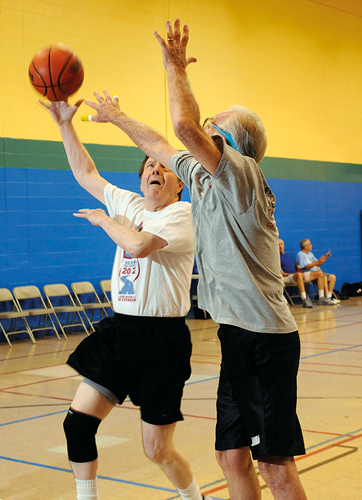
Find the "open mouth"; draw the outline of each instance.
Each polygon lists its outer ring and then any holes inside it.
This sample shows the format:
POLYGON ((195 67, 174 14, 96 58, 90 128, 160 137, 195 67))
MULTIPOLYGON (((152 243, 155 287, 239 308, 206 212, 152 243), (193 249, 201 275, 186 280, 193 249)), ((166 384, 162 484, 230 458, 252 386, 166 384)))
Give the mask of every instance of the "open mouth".
POLYGON ((154 184, 162 186, 161 185, 161 183, 159 181, 155 180, 154 180, 150 182, 150 185, 154 185, 154 184))

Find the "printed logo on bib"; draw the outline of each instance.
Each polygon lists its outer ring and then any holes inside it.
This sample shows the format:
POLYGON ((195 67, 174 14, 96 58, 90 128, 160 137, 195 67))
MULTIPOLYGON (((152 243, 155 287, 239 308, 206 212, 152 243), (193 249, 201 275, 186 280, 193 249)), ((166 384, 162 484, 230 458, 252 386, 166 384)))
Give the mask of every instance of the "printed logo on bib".
POLYGON ((265 187, 265 195, 268 207, 267 211, 267 215, 270 220, 270 222, 268 222, 266 226, 271 229, 276 229, 276 224, 274 216, 275 206, 275 197, 269 187, 265 187))
POLYGON ((123 260, 119 275, 120 279, 120 289, 118 293, 118 301, 132 302, 136 302, 136 296, 134 286, 134 284, 138 278, 140 273, 140 268, 139 263, 137 258, 131 257, 128 253, 124 251, 123 256, 123 260))

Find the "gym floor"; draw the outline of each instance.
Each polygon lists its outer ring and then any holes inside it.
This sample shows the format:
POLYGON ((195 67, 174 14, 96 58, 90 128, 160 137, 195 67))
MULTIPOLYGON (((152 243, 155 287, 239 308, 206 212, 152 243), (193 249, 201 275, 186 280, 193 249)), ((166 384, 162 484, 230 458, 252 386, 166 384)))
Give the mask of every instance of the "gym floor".
MULTIPOLYGON (((298 324, 302 345, 301 361, 298 383, 299 390, 298 413, 304 433, 307 455, 297 458, 297 465, 309 500, 360 500, 362 496, 362 338, 362 299, 352 298, 335 307, 316 306, 312 309, 304 309, 298 305, 290 308, 298 324)), ((67 458, 62 422, 81 378, 64 363, 68 356, 85 335, 80 333, 68 335, 68 340, 50 337, 40 338, 33 345, 29 339, 17 340, 12 337, 12 349, 4 342, 0 346, 0 499, 5 500, 75 500, 75 484, 67 458)), ((227 500, 229 495, 226 483, 214 457, 215 402, 220 360, 220 347, 217 335, 217 327, 212 320, 189 319, 188 324, 192 333, 193 347, 192 365, 193 373, 185 388, 182 409, 186 421, 178 423, 175 436, 176 443, 190 461, 195 476, 204 494, 227 500)), ((142 452, 139 411, 128 401, 122 406, 117 406, 100 426, 97 437, 99 452, 98 484, 101 500, 125 498, 130 500, 144 498, 170 500, 179 496, 164 474, 142 452)), ((262 482, 262 500, 272 498, 270 491, 262 482)))

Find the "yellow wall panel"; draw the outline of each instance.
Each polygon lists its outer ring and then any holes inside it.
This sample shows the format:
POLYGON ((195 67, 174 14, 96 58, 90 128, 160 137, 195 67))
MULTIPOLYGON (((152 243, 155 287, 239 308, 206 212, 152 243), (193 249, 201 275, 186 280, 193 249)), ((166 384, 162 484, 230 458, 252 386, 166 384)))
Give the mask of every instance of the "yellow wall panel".
MULTIPOLYGON (((165 19, 178 16, 191 27, 189 55, 194 55, 199 60, 187 70, 203 116, 211 116, 237 102, 253 108, 265 122, 269 139, 267 155, 302 159, 362 163, 362 147, 359 132, 362 120, 362 8, 360 0, 272 0, 259 0, 255 2, 244 0, 162 0, 116 1, 50 0, 46 2, 35 0, 1 0, 1 101, 4 111, 0 135, 31 139, 60 140, 55 126, 49 127, 50 119, 36 103, 36 96, 28 81, 27 68, 35 52, 48 44, 62 42, 73 48, 81 57, 85 70, 85 80, 82 87, 70 101, 83 97, 92 100, 94 90, 108 89, 119 94, 121 106, 126 112, 162 131, 176 147, 181 147, 174 137, 167 109, 167 92, 160 48, 153 34, 155 29, 165 34, 165 19), (17 98, 22 105, 19 110, 11 108, 10 99, 17 98), (18 66, 10 73, 10 64, 18 66), (22 114, 21 109, 30 110, 22 114)), ((76 119, 76 126, 84 142, 131 145, 130 141, 112 126, 83 123, 76 119)), ((83 104, 79 115, 92 113, 83 104)))

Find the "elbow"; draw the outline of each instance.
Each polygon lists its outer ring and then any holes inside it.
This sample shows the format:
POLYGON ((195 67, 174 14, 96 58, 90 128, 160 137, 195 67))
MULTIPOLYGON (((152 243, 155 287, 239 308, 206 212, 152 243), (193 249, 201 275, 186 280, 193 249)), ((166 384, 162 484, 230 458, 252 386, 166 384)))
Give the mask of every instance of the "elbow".
POLYGON ((174 131, 177 138, 183 143, 188 142, 192 137, 194 138, 197 132, 200 125, 195 123, 194 121, 187 118, 181 118, 176 120, 174 124, 174 131))
POLYGON ((143 258, 147 257, 150 253, 144 245, 140 243, 136 243, 132 245, 127 249, 126 248, 127 253, 133 258, 143 258))

